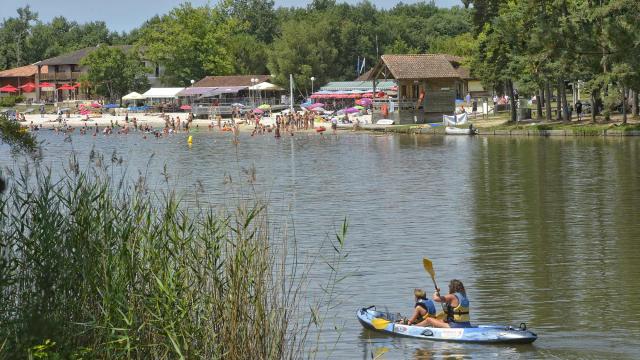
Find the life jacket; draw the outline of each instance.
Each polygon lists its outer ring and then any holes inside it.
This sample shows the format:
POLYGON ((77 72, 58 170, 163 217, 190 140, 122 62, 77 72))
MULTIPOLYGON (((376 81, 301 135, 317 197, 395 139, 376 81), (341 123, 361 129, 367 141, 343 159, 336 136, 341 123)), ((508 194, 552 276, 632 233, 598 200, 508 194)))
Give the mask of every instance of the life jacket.
POLYGON ((420 320, 424 320, 429 317, 435 317, 436 315, 436 307, 434 302, 430 299, 421 299, 416 302, 415 307, 420 307, 424 308, 427 312, 420 320))
POLYGON ((457 292, 453 294, 458 300, 459 304, 454 309, 448 302, 447 307, 447 322, 470 322, 469 309, 470 305, 469 301, 466 296, 461 293, 457 292))

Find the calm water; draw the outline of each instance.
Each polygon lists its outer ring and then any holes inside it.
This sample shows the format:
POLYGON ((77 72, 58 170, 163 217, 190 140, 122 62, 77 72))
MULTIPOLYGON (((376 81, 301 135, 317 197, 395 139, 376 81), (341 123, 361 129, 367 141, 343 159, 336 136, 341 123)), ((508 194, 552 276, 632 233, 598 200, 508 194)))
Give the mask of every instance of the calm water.
MULTIPOLYGON (((268 195, 275 213, 288 215, 295 223, 296 237, 304 252, 313 253, 346 215, 350 224, 347 240, 348 259, 342 272, 349 275, 338 287, 340 295, 328 326, 337 325, 340 331, 327 333, 322 343, 322 358, 350 359, 371 358, 371 353, 387 348, 386 359, 477 358, 636 358, 640 356, 640 151, 640 139, 461 137, 342 134, 338 136, 297 135, 276 141, 271 136, 254 138, 243 135, 237 148, 231 144, 229 134, 194 133, 194 147, 187 148, 184 136, 144 140, 138 135, 102 137, 76 136, 66 143, 63 136, 45 130, 39 135, 46 153, 43 162, 57 169, 67 164, 70 151, 75 150, 81 160, 86 160, 92 147, 105 154, 106 162, 115 150, 132 177, 146 172, 151 189, 166 189, 163 168, 188 202, 199 188, 214 206, 228 201, 228 176, 240 183, 247 169, 255 168, 257 190, 268 195), (355 317, 356 308, 373 304, 404 313, 411 311, 413 287, 423 287, 431 292, 430 280, 420 264, 423 256, 431 257, 442 289, 451 277, 463 280, 472 303, 472 320, 479 323, 518 324, 525 321, 539 336, 538 342, 525 346, 492 346, 434 343, 379 335, 362 329, 355 317)), ((0 166, 14 165, 5 146, 0 148, 0 166)), ((322 266, 313 275, 313 290, 327 272, 322 266)))

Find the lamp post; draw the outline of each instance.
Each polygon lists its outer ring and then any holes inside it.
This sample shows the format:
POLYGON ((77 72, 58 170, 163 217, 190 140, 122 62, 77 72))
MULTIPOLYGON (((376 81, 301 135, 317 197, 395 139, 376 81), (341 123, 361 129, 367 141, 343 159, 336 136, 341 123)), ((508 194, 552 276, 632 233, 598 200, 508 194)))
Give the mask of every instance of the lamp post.
POLYGON ((311 91, 312 89, 311 93, 313 94, 314 90, 314 81, 317 79, 313 76, 310 78, 311 82, 311 91))
MULTIPOLYGON (((256 107, 255 100, 255 89, 250 89, 253 90, 252 97, 252 101, 254 109, 256 107)), ((255 78, 253 78, 250 80, 253 88, 259 81, 259 79, 255 78)))
MULTIPOLYGON (((191 102, 191 107, 192 107, 191 111, 193 111, 194 101, 194 95, 192 94, 190 94, 191 102)), ((193 86, 195 82, 195 80, 191 79, 193 80, 190 80, 190 81, 191 86, 189 87, 193 87, 193 86)))

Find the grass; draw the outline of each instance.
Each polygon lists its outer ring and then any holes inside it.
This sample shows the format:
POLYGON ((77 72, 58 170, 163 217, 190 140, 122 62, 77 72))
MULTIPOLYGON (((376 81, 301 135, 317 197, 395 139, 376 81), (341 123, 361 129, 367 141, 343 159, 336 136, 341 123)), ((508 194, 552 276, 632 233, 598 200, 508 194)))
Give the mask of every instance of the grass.
POLYGON ((293 359, 313 356, 308 353, 310 329, 321 326, 334 302, 339 265, 346 257, 343 252, 346 223, 331 245, 331 255, 326 260, 332 270, 324 295, 306 309, 302 303, 309 267, 300 267, 295 243, 270 223, 266 203, 257 199, 238 201, 237 205, 218 210, 208 207, 188 208, 175 193, 151 193, 137 182, 112 181, 102 158, 92 156, 93 165, 81 172, 74 157, 64 176, 55 179, 47 169, 33 166, 9 173, 10 191, 0 195, 0 343, 0 357, 100 359, 105 358, 145 359, 293 359))

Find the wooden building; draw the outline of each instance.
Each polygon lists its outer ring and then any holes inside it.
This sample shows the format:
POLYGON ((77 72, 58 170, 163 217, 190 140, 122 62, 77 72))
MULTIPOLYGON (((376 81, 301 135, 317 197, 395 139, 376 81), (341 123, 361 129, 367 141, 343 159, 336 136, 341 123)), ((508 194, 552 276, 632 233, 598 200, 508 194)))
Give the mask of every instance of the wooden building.
POLYGON ((397 82, 398 90, 397 97, 376 102, 373 114, 373 121, 383 118, 394 119, 397 124, 420 123, 440 119, 443 114, 452 114, 455 110, 455 101, 464 97, 468 90, 468 82, 471 78, 467 69, 461 67, 461 58, 443 54, 417 54, 413 55, 383 55, 378 63, 369 74, 369 78, 375 82, 393 79, 397 82))
MULTIPOLYGON (((34 63, 37 71, 36 72, 35 81, 37 85, 42 82, 53 84, 56 90, 54 95, 55 99, 61 99, 65 97, 72 96, 77 99, 82 99, 88 96, 86 91, 78 86, 73 90, 57 90, 61 86, 65 84, 74 85, 79 83, 81 76, 85 74, 88 70, 86 66, 80 65, 82 60, 99 47, 88 47, 34 63)), ((151 86, 159 86, 161 76, 165 70, 159 65, 144 60, 144 64, 151 72, 146 75, 151 86)), ((115 46, 127 52, 135 48, 131 45, 119 45, 115 46)), ((40 87, 36 87, 36 96, 39 101, 42 95, 40 87)))
MULTIPOLYGON (((21 67, 0 71, 0 87, 10 85, 18 89, 15 94, 22 95, 28 103, 36 100, 36 89, 35 85, 36 81, 36 76, 38 69, 34 64, 21 67)), ((46 66, 40 69, 43 73, 47 73, 47 68, 46 66)), ((1 95, 5 95, 9 93, 2 93, 1 95)))

